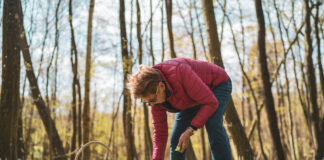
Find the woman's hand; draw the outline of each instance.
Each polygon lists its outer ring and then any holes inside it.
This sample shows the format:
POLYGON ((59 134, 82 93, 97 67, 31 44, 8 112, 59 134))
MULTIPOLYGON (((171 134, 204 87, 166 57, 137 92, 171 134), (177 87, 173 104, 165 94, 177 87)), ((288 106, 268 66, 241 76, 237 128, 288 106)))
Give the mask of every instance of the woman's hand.
POLYGON ((190 132, 193 132, 189 129, 186 129, 186 131, 182 133, 181 137, 180 135, 179 144, 178 142, 177 148, 181 147, 180 148, 180 151, 179 152, 183 153, 186 148, 187 148, 189 144, 190 136, 192 133, 190 132))

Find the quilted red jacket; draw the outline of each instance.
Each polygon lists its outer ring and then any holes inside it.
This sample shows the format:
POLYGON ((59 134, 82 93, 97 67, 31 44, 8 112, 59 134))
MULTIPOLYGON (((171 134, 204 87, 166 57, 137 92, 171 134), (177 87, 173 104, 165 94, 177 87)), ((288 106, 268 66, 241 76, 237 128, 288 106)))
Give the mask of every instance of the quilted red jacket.
MULTIPOLYGON (((211 90, 221 83, 228 80, 228 76, 224 69, 214 64, 202 61, 189 59, 190 58, 176 58, 153 66, 153 68, 158 69, 171 94, 166 100, 175 108, 181 111, 195 106, 201 103, 202 107, 192 121, 190 124, 198 128, 203 127, 209 118, 218 108, 218 101, 211 90)), ((151 107, 152 119, 154 131, 153 134, 153 160, 163 160, 168 137, 167 112, 176 112, 167 108, 162 105, 155 105, 151 107)))

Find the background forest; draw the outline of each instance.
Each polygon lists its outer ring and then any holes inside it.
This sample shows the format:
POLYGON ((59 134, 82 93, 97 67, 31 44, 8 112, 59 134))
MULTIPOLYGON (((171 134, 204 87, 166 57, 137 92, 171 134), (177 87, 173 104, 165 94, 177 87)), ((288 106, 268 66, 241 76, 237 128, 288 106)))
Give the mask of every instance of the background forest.
MULTIPOLYGON (((152 122, 149 107, 131 98, 128 89, 124 88, 127 81, 127 75, 136 72, 140 64, 153 65, 177 57, 188 57, 217 64, 225 68, 233 82, 232 98, 227 106, 224 123, 230 139, 233 159, 273 159, 288 160, 320 159, 324 158, 324 75, 322 62, 324 50, 324 7, 323 0, 158 0, 121 0, 117 1, 97 0, 0 0, 1 28, 1 62, 0 137, 0 159, 74 159, 78 150, 83 148, 83 159, 105 159, 150 160, 152 156, 152 122), (82 145, 94 140, 88 147, 82 145)), ((199 129, 191 139, 191 144, 187 151, 187 160, 211 160, 206 129, 199 129)), ((172 129, 174 114, 170 113, 168 117, 169 131, 172 129)), ((167 146, 165 159, 169 159, 169 151, 167 146)))

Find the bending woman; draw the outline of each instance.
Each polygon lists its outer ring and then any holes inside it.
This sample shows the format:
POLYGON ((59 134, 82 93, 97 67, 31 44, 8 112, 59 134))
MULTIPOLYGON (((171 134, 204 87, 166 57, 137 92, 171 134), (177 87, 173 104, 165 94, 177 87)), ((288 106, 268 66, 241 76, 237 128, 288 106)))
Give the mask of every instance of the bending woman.
POLYGON ((185 160, 185 150, 189 144, 190 137, 196 130, 205 126, 208 134, 209 145, 213 160, 227 160, 231 159, 231 153, 229 141, 227 134, 223 126, 223 115, 227 104, 231 96, 232 88, 231 80, 223 68, 211 63, 187 58, 176 58, 156 65, 152 67, 144 66, 140 66, 139 71, 134 74, 129 76, 129 81, 128 85, 133 96, 149 103, 151 107, 152 119, 154 129, 153 138, 153 160, 163 160, 168 137, 167 112, 171 112, 176 113, 174 125, 171 133, 170 144, 170 160, 185 160))

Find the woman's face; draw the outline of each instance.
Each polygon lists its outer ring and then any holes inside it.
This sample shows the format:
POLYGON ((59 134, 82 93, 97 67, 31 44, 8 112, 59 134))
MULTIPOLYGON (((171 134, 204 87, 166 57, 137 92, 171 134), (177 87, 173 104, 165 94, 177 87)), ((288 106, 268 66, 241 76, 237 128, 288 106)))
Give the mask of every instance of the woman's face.
POLYGON ((165 102, 166 101, 165 86, 163 82, 159 82, 158 87, 157 85, 156 93, 148 95, 148 96, 140 98, 145 102, 148 102, 151 106, 161 103, 165 102))

